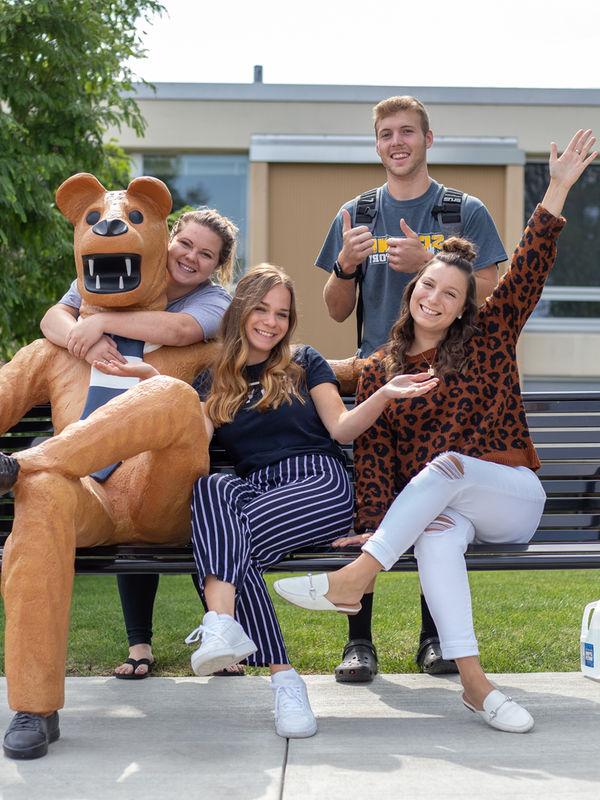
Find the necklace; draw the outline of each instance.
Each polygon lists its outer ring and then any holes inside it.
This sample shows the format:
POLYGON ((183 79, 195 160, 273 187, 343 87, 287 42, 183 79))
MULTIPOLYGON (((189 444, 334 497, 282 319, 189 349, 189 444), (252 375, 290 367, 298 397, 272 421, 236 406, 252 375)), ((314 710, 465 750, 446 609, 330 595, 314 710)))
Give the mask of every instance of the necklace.
POLYGON ((433 377, 435 374, 435 370, 433 365, 435 361, 435 359, 437 352, 437 346, 434 350, 433 356, 430 362, 425 356, 425 351, 418 355, 427 363, 428 367, 427 374, 433 377))

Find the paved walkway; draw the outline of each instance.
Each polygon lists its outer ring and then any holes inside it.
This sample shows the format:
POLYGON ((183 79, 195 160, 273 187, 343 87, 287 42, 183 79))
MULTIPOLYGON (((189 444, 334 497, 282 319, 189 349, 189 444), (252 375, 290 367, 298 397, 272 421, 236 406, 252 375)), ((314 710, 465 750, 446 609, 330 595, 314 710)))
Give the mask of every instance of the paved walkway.
MULTIPOLYGON (((314 709, 319 718, 320 731, 313 739, 284 741, 273 731, 270 689, 266 678, 152 678, 136 683, 104 678, 72 678, 67 681, 67 706, 61 714, 62 737, 42 760, 18 762, 0 758, 0 800, 179 800, 237 798, 244 800, 345 800, 362 797, 371 800, 481 798, 485 800, 600 798, 600 684, 576 674, 502 674, 494 680, 528 707, 536 717, 536 729, 527 735, 510 735, 491 730, 461 706, 457 679, 410 675, 383 675, 369 686, 338 686, 329 676, 311 676, 307 680, 314 709)), ((3 731, 10 717, 1 685, 0 727, 3 731)))

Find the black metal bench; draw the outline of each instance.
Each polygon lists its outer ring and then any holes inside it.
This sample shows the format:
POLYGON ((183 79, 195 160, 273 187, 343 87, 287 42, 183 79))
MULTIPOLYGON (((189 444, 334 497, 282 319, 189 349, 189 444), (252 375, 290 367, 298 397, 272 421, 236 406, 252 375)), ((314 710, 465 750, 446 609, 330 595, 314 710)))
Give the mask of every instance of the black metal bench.
MULTIPOLYGON (((531 543, 524 545, 472 545, 466 556, 469 570, 600 568, 600 392, 525 393, 525 405, 529 424, 542 465, 539 473, 548 497, 540 526, 531 543)), ((76 552, 76 572, 81 573, 189 573, 195 571, 191 547, 122 545, 80 549, 76 552)), ((357 549, 339 550, 326 549, 296 552, 272 568, 281 571, 320 571, 340 568, 355 557, 357 549)), ((36 437, 52 435, 48 406, 34 407, 8 434, 0 438, 0 451, 10 452, 28 447, 36 437)), ((0 541, 2 545, 11 528, 13 515, 12 497, 0 498, 0 541)), ((211 470, 216 471, 232 471, 223 453, 213 449, 211 453, 211 470)), ((416 570, 415 558, 410 553, 401 557, 393 569, 401 571, 416 570)), ((350 446, 346 450, 349 471, 352 475, 352 454, 350 446)))

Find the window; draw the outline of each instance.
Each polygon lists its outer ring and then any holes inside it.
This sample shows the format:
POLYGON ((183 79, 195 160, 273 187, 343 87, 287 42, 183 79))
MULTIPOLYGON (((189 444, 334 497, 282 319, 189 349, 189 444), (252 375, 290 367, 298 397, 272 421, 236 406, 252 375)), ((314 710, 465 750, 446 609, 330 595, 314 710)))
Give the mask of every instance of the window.
MULTIPOLYGON (((572 330, 598 329, 600 322, 600 165, 591 165, 571 190, 563 211, 568 223, 560 237, 556 264, 550 276, 542 298, 532 318, 532 327, 572 330)), ((525 222, 537 204, 542 198, 549 179, 547 163, 533 163, 525 164, 525 222)))
POLYGON ((245 271, 246 263, 248 159, 247 155, 212 155, 186 154, 168 155, 149 154, 143 156, 143 174, 154 176, 164 181, 168 186, 173 198, 173 208, 177 210, 186 205, 213 207, 231 219, 239 228, 238 264, 237 277, 245 271))

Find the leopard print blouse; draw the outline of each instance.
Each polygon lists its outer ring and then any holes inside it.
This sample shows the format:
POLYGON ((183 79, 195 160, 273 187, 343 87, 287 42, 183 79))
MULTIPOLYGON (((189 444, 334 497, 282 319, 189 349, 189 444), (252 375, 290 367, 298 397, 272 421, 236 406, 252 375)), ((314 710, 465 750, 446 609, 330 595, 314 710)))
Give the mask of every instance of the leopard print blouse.
MULTIPOLYGON (((501 464, 539 469, 539 462, 529 434, 520 390, 516 354, 517 338, 540 298, 545 281, 556 255, 556 240, 566 220, 554 216, 538 204, 512 257, 511 264, 480 311, 477 321, 478 331, 467 344, 465 364, 460 372, 445 377, 435 390, 422 397, 391 402, 371 428, 356 440, 354 451, 357 511, 355 529, 360 530, 376 528, 393 500, 411 478, 436 456, 448 450, 501 464)), ((369 358, 358 382, 356 402, 362 402, 386 382, 382 349, 369 358)), ((409 360, 411 373, 427 372, 426 352, 409 360)))

